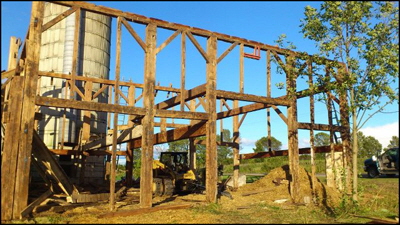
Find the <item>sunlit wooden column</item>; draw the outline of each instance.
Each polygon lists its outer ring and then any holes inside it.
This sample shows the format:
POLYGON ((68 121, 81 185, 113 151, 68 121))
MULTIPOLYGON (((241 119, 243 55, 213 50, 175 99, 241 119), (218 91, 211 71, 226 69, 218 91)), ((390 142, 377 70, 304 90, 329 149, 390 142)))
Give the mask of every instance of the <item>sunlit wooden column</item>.
POLYGON ((146 43, 145 64, 144 77, 143 100, 144 105, 143 106, 146 110, 146 114, 142 121, 143 128, 142 141, 141 166, 140 187, 140 203, 142 208, 152 207, 152 184, 153 180, 152 175, 153 146, 154 120, 154 93, 155 83, 156 61, 156 52, 155 54, 157 28, 155 24, 148 24, 146 28, 146 43))
MULTIPOLYGON (((117 147, 118 125, 118 113, 114 112, 113 117, 113 128, 112 157, 111 162, 110 185, 110 210, 113 211, 115 210, 115 193, 116 171, 116 151, 117 147)), ((114 100, 114 104, 119 105, 119 84, 120 74, 121 52, 121 17, 117 17, 117 26, 116 49, 116 64, 115 71, 114 100)))
POLYGON ((33 135, 34 129, 35 99, 37 91, 37 87, 41 38, 41 31, 43 22, 44 6, 44 2, 35 2, 32 3, 32 11, 29 32, 29 40, 27 40, 27 52, 25 70, 25 79, 24 86, 22 116, 20 126, 21 124, 19 135, 16 136, 19 138, 19 144, 18 159, 16 177, 16 183, 14 195, 18 198, 14 200, 13 213, 13 218, 20 218, 22 210, 27 207, 28 201, 29 180, 31 161, 31 156, 33 135))
POLYGON ((210 36, 207 41, 207 51, 208 59, 206 69, 207 76, 206 83, 207 83, 206 90, 206 100, 208 116, 208 120, 206 124, 206 201, 210 203, 215 203, 217 199, 217 184, 218 180, 217 171, 217 154, 216 131, 216 121, 217 117, 216 112, 216 83, 217 61, 217 38, 214 36, 210 36))
MULTIPOLYGON (((126 183, 128 187, 132 186, 133 184, 132 175, 133 177, 133 157, 134 152, 132 148, 131 147, 131 142, 129 142, 127 143, 126 162, 126 183)), ((128 105, 130 106, 134 106, 135 104, 135 86, 129 86, 128 93, 128 105)), ((133 120, 132 122, 133 116, 131 115, 129 115, 128 124, 129 127, 132 127, 134 125, 133 120)))

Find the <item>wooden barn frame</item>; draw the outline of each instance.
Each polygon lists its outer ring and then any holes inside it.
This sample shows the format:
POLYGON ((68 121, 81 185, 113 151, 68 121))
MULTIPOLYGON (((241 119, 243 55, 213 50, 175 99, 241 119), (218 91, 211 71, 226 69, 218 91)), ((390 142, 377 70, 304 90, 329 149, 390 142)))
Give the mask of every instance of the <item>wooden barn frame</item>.
MULTIPOLYGON (((256 157, 268 157, 288 154, 291 178, 291 195, 295 203, 299 201, 299 154, 307 153, 313 156, 317 152, 343 152, 344 167, 351 174, 351 155, 348 108, 346 92, 341 92, 336 98, 329 85, 300 91, 296 90, 297 74, 293 74, 294 60, 300 60, 305 64, 299 69, 308 71, 310 84, 313 82, 312 67, 317 65, 326 67, 328 76, 332 76, 340 84, 345 78, 343 64, 329 60, 241 38, 175 23, 164 21, 85 2, 55 1, 51 2, 71 8, 49 22, 43 23, 44 2, 33 1, 29 30, 23 45, 16 39, 11 39, 9 68, 1 74, 2 79, 8 79, 2 86, 2 123, 6 124, 2 157, 1 183, 2 203, 2 220, 18 219, 26 214, 36 204, 52 194, 52 188, 34 202, 28 205, 28 194, 30 167, 32 162, 56 179, 62 190, 71 197, 78 192, 58 164, 52 158, 52 154, 63 155, 71 154, 92 155, 107 154, 112 156, 110 195, 110 207, 114 210, 115 194, 115 168, 117 155, 127 155, 127 184, 132 184, 133 148, 142 148, 141 162, 140 203, 143 208, 152 207, 152 165, 154 145, 190 138, 190 158, 193 163, 196 144, 206 144, 206 201, 212 203, 217 201, 217 145, 233 147, 234 187, 238 188, 239 167, 241 159, 256 157), (77 21, 80 13, 84 10, 106 15, 117 19, 117 32, 115 80, 85 77, 73 70, 72 74, 61 74, 48 71, 39 71, 39 58, 41 42, 41 33, 75 12, 77 21), (86 115, 92 111, 113 113, 114 126, 112 140, 94 143, 87 143, 77 150, 55 149, 48 149, 38 135, 36 130, 35 121, 40 114, 40 106, 83 110, 86 115), (246 114, 258 110, 266 109, 270 125, 270 108, 274 109, 287 125, 289 146, 287 151, 270 151, 263 153, 239 154, 239 128, 246 114), (181 84, 179 88, 156 85, 155 75, 157 54, 177 36, 181 36, 181 84), (143 50, 145 58, 143 83, 120 81, 121 33, 122 27, 126 28, 143 50), (267 67, 267 96, 260 96, 244 93, 244 57, 259 59, 261 54, 265 54, 267 67), (216 78, 217 66, 236 46, 240 48, 240 63, 239 93, 226 90, 217 90, 216 78), (206 82, 188 91, 185 87, 185 53, 187 37, 204 59, 206 66, 206 82), (40 95, 38 85, 39 81, 42 76, 65 79, 71 93, 77 93, 82 100, 45 97, 40 95), (328 94, 328 106, 336 102, 340 107, 340 125, 333 125, 331 111, 329 110, 329 124, 314 124, 314 95, 323 92, 328 94), (286 74, 286 95, 273 97, 271 91, 271 62, 273 58, 286 74), (233 142, 216 141, 217 120, 233 117, 233 142), (299 122, 297 116, 297 99, 310 97, 310 123, 299 122), (314 130, 331 131, 331 146, 314 148, 312 139, 314 130), (298 141, 298 129, 310 130, 311 148, 299 150, 298 141), (113 90, 114 98, 107 103, 91 102, 105 89, 113 90), (154 95, 157 91, 174 92, 175 96, 155 105, 154 95), (162 43, 157 43, 156 38, 158 29, 167 29, 175 33, 162 43), (146 25, 144 41, 127 21, 146 25), (167 118, 179 118, 191 120, 190 125, 165 123, 167 118), (231 43, 230 47, 221 55, 217 56, 217 48, 220 42, 231 43), (118 114, 128 114, 130 119, 127 125, 118 124, 118 114), (340 132, 342 140, 340 145, 333 145, 333 132, 340 132), (116 147, 119 142, 129 142, 127 151, 117 151, 116 147), (207 39, 207 46, 204 50, 194 36, 200 36, 207 39), (102 88, 96 93, 91 92, 93 83, 100 83, 102 88), (244 54, 244 47, 254 48, 254 54, 244 54), (112 146, 112 151, 100 151, 95 148, 112 146), (129 91, 128 97, 121 92, 120 87, 127 87, 129 91), (206 142, 201 143, 194 138, 206 135, 206 142), (76 81, 81 81, 84 85, 83 91, 76 87, 76 81), (143 98, 143 107, 134 106, 139 98, 143 98), (286 117, 276 106, 287 107, 286 117), (135 89, 143 89, 142 96, 135 96, 135 89), (239 108, 239 101, 252 103, 239 108), (161 133, 154 133, 154 126, 160 126, 161 133), (195 112, 201 104, 206 112, 195 112), (128 102, 127 106, 118 103, 121 98, 128 102), (161 122, 155 122, 154 118, 161 118, 161 122), (179 106, 179 110, 171 110, 175 106, 179 106), (221 110, 216 106, 220 100, 221 110), (20 45, 23 49, 18 56, 20 45), (118 130, 123 131, 118 138, 118 130), (175 128, 167 131, 167 127, 175 128)), ((88 142, 90 133, 90 121, 85 120, 83 128, 82 139, 88 142)), ((78 54, 78 44, 74 44, 74 57, 78 54)), ((77 67, 77 60, 73 61, 73 68, 77 67)), ((76 28, 75 37, 80 36, 76 28)), ((267 136, 271 137, 270 127, 267 136)))

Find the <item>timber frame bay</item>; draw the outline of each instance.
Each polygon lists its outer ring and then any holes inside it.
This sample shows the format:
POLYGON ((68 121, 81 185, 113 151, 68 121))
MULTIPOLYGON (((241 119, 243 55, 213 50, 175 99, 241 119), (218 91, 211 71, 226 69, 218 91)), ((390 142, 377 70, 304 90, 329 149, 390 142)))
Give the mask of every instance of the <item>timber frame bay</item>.
MULTIPOLYGON (((110 207, 114 210, 115 194, 115 164, 117 155, 126 155, 127 183, 132 185, 133 149, 141 148, 140 203, 142 207, 152 207, 152 165, 154 145, 185 139, 190 139, 190 156, 191 166, 195 165, 196 144, 206 144, 206 202, 217 202, 217 144, 233 148, 234 188, 238 187, 240 159, 289 155, 289 163, 291 178, 291 195, 294 202, 300 202, 299 189, 299 154, 311 154, 313 159, 316 152, 343 152, 342 159, 347 172, 351 173, 351 154, 346 92, 337 92, 338 98, 328 84, 300 91, 296 91, 296 82, 300 72, 308 74, 310 87, 313 82, 313 67, 321 66, 325 68, 330 82, 342 83, 345 78, 343 64, 322 58, 224 34, 147 17, 85 2, 55 1, 51 3, 69 7, 70 8, 47 23, 43 23, 44 2, 33 1, 29 30, 23 45, 15 38, 11 40, 8 71, 2 72, 2 79, 8 79, 2 85, 2 122, 5 126, 4 146, 2 154, 2 204, 2 220, 19 219, 29 207, 28 202, 30 164, 37 160, 31 160, 36 148, 52 154, 63 155, 79 154, 90 155, 112 155, 112 167, 110 177, 110 207), (117 24, 115 51, 115 80, 86 77, 76 73, 77 60, 73 60, 73 69, 71 74, 62 74, 49 71, 39 71, 39 59, 41 44, 41 33, 75 12, 77 22, 82 11, 89 11, 116 18, 117 24), (67 108, 81 110, 88 115, 92 111, 112 113, 114 123, 111 139, 94 143, 89 141, 90 131, 90 121, 83 121, 82 139, 87 142, 80 150, 48 149, 38 137, 35 118, 39 113, 42 106, 63 109, 67 108), (239 154, 239 129, 247 113, 266 109, 268 117, 268 137, 271 138, 270 108, 275 110, 288 127, 288 151, 270 151, 258 154, 239 154), (128 31, 143 50, 144 59, 144 83, 120 81, 121 43, 122 26, 128 31), (181 59, 180 88, 156 85, 156 56, 179 35, 181 39, 181 59), (244 57, 259 60, 262 53, 266 55, 267 95, 263 96, 244 93, 244 57), (239 47, 239 92, 224 90, 217 90, 217 66, 235 47, 239 47), (206 66, 206 82, 189 90, 185 88, 186 74, 187 37, 203 58, 206 66), (328 107, 335 103, 340 106, 340 125, 333 125, 331 110, 328 110, 329 124, 314 124, 314 94, 328 93, 328 107), (56 98, 41 96, 38 86, 41 77, 63 78, 70 93, 66 98, 56 98), (271 91, 271 62, 282 68, 286 75, 286 95, 273 97, 271 91), (221 120, 233 116, 233 142, 216 141, 217 120, 221 120), (298 122, 297 109, 297 100, 306 97, 310 97, 310 123, 298 122), (331 145, 317 148, 313 145, 314 130, 330 131, 331 145), (311 148, 298 149, 298 129, 310 130, 311 148), (161 28, 175 32, 162 43, 157 43, 157 33, 161 28), (175 95, 155 105, 155 96, 156 92, 167 92, 175 95), (109 90, 109 103, 92 102, 104 90, 109 90), (130 23, 137 23, 145 26, 145 38, 143 41, 130 23), (217 56, 217 48, 222 42, 231 44, 221 55, 217 56), (130 115, 128 124, 118 124, 118 114, 130 115), (189 120, 190 124, 166 123, 167 118, 189 120), (341 133, 341 145, 334 145, 332 136, 336 131, 341 133), (128 142, 128 151, 117 151, 116 145, 123 142, 128 142), (91 89, 94 83, 100 84, 102 88, 94 94, 91 89), (199 44, 196 38, 206 38, 206 49, 199 44), (245 47, 254 48, 254 54, 243 53, 245 47), (294 70, 296 60, 302 63, 300 69, 294 70), (120 89, 124 87, 129 89, 127 97, 120 89), (206 136, 205 142, 194 139, 201 136, 206 136), (286 107, 286 116, 277 107, 286 107), (71 99, 72 93, 79 95, 80 99, 71 99), (160 127, 160 133, 154 133, 154 127, 160 127), (135 105, 141 98, 143 102, 142 106, 135 105), (141 90, 141 95, 135 96, 136 90, 141 90), (239 101, 249 104, 239 107, 239 101), (22 52, 18 55, 19 46, 23 46, 22 52), (112 146, 111 150, 103 150, 108 146, 112 146), (120 100, 125 101, 127 105, 120 104, 120 100), (155 122, 155 118, 159 118, 161 122, 155 122), (221 107, 217 109, 218 100, 221 107), (179 106, 177 111, 173 106, 179 106)), ((68 180, 61 170, 55 164, 47 169, 52 172, 68 195, 77 190, 68 180)), ((74 44, 74 57, 78 54, 78 43, 74 44)), ((41 201, 52 194, 51 190, 41 197, 41 201)), ((74 37, 79 38, 80 34, 76 28, 74 37)))

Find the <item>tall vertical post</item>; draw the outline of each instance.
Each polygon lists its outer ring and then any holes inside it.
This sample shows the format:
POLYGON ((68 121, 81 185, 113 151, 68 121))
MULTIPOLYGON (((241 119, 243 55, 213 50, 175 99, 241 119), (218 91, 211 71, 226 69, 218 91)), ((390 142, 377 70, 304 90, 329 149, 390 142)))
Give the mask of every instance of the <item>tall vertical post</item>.
POLYGON ((217 117, 216 112, 216 79, 217 51, 217 38, 214 36, 210 36, 207 41, 207 48, 208 60, 206 68, 207 77, 206 81, 207 85, 206 90, 207 110, 208 114, 208 120, 206 124, 206 179, 206 201, 210 203, 216 202, 217 198, 217 183, 218 179, 217 174, 217 155, 216 132, 216 121, 217 117))
MULTIPOLYGON (((84 114, 82 132, 82 140, 85 144, 88 140, 89 142, 90 135, 91 111, 87 110, 85 110, 83 114, 84 114)), ((91 102, 92 98, 92 85, 93 87, 92 81, 86 81, 85 86, 85 101, 91 102)), ((80 175, 79 180, 80 178, 80 184, 84 184, 86 159, 86 155, 81 154, 81 166, 80 175)))
MULTIPOLYGON (((116 164, 116 150, 117 146, 118 124, 118 113, 114 112, 113 123, 113 130, 112 155, 110 181, 110 210, 114 212, 115 206, 115 198, 116 164)), ((117 17, 117 26, 116 49, 116 66, 115 73, 114 100, 114 104, 118 105, 119 103, 119 86, 120 70, 121 48, 121 17, 117 17)))
POLYGON ((181 94, 180 110, 183 111, 184 111, 185 102, 184 102, 186 97, 185 93, 185 89, 186 71, 186 36, 185 32, 182 32, 181 37, 181 81, 180 88, 181 94))
MULTIPOLYGON (((267 52, 267 91, 267 97, 271 97, 271 53, 269 49, 267 52)), ((270 107, 267 107, 267 126, 268 132, 267 130, 268 136, 267 138, 268 142, 268 151, 272 151, 272 147, 271 138, 272 137, 271 130, 271 120, 270 111, 270 107)))
POLYGON ((146 28, 146 44, 145 63, 144 78, 143 99, 144 107, 146 110, 146 114, 142 121, 143 128, 142 139, 141 167, 140 194, 140 203, 142 208, 152 207, 152 184, 153 180, 152 175, 153 146, 154 120, 154 93, 155 83, 156 61, 156 44, 157 26, 154 24, 148 24, 146 28))
POLYGON ((19 145, 17 169, 15 191, 14 195, 18 198, 14 200, 13 218, 20 218, 22 210, 27 206, 28 200, 29 179, 31 160, 32 143, 34 128, 34 117, 35 99, 37 88, 40 55, 41 31, 43 22, 44 6, 44 2, 35 2, 32 3, 32 11, 29 32, 29 39, 27 42, 27 54, 25 70, 25 77, 23 99, 23 103, 21 123, 19 138, 19 145))
MULTIPOLYGON (((190 145, 189 146, 189 154, 190 168, 191 170, 195 170, 196 168, 196 149, 195 138, 189 138, 190 145)), ((196 110, 196 101, 197 100, 194 99, 190 100, 190 110, 191 112, 195 112, 196 110)), ((191 119, 190 124, 194 124, 196 121, 197 120, 192 120, 191 119)))
MULTIPOLYGON (((316 192, 316 186, 315 188, 316 182, 316 171, 315 158, 314 137, 314 125, 315 121, 314 98, 314 93, 312 92, 309 97, 310 97, 310 124, 311 122, 310 137, 311 157, 311 170, 312 178, 311 180, 313 197, 313 201, 316 202, 316 197, 317 199, 316 192)), ((309 86, 309 89, 312 89, 313 83, 312 63, 311 59, 308 63, 309 86)))
MULTIPOLYGON (((239 151, 239 135, 240 137, 239 128, 239 116, 234 116, 233 119, 233 142, 237 144, 233 149, 233 189, 237 191, 238 187, 240 161, 239 156, 240 158, 239 151)), ((244 92, 244 81, 243 83, 244 75, 244 45, 240 43, 239 60, 239 92, 242 93, 244 92)), ((239 104, 238 100, 234 100, 233 103, 233 108, 239 108, 239 104)))
MULTIPOLYGON (((133 177, 133 154, 134 154, 133 150, 131 146, 132 145, 131 142, 128 142, 127 146, 126 159, 126 183, 128 187, 132 186, 133 184, 132 175, 133 177)), ((128 105, 130 106, 134 106, 135 104, 135 86, 129 86, 128 93, 128 105)), ((132 127, 134 125, 133 120, 132 122, 133 116, 131 115, 129 115, 128 124, 129 127, 132 127)))
POLYGON ((288 123, 288 145, 289 161, 289 165, 291 177, 290 192, 292 198, 295 203, 299 203, 301 199, 300 199, 299 166, 299 156, 298 141, 297 108, 297 96, 295 95, 296 91, 296 86, 297 74, 294 74, 292 70, 294 61, 294 56, 288 56, 287 61, 287 69, 288 73, 286 74, 287 94, 291 105, 287 107, 288 123))

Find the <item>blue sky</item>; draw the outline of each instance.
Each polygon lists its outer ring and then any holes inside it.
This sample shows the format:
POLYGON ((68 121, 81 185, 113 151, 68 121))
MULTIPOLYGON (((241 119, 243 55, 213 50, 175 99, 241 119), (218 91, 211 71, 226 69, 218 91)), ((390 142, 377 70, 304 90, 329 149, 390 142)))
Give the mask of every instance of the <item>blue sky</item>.
MULTIPOLYGON (((214 1, 196 2, 150 1, 142 2, 138 1, 128 2, 109 1, 93 3, 145 16, 204 29, 273 45, 281 34, 286 34, 288 40, 294 43, 299 51, 305 51, 311 54, 318 52, 313 42, 306 40, 300 32, 300 21, 303 17, 304 8, 308 5, 318 8, 321 2, 291 1, 284 2, 252 1, 214 1)), ((11 35, 24 39, 28 27, 31 7, 31 1, 16 2, 1 1, 1 49, 2 53, 1 69, 5 70, 7 65, 9 42, 11 35)), ((156 80, 163 86, 168 86, 171 82, 175 88, 179 88, 180 64, 180 35, 158 55, 157 62, 156 80)), ((143 82, 143 52, 127 31, 123 28, 122 44, 121 79, 136 82, 143 82)), ((393 135, 399 136, 398 124, 398 103, 385 108, 389 112, 397 111, 396 113, 377 114, 365 124, 362 130, 364 134, 374 136, 385 148, 393 135)), ((266 118, 266 110, 261 110, 247 115, 240 129, 242 141, 242 148, 241 153, 251 153, 256 140, 267 135, 266 118)), ((217 78, 217 90, 239 91, 239 47, 237 47, 218 65, 217 78)), ((266 79, 265 52, 262 52, 260 61, 245 58, 245 74, 244 87, 245 93, 261 95, 266 95, 266 79)), ((189 89, 199 85, 205 83, 205 62, 187 37, 187 73, 186 88, 189 89)), ((272 135, 283 143, 282 149, 287 149, 287 127, 272 109, 271 111, 272 129, 272 135)), ((114 78, 115 64, 115 18, 112 23, 110 79, 114 78)), ((300 122, 309 122, 308 98, 299 102, 298 117, 300 122)), ((327 114, 325 105, 316 103, 316 123, 327 123, 327 114)), ((286 94, 276 88, 274 84, 283 81, 283 75, 272 73, 272 96, 276 97, 286 94)), ((309 146, 309 131, 299 130, 299 147, 309 146)), ((157 40, 157 47, 174 32, 159 29, 157 40)), ((144 25, 130 23, 144 40, 144 25)), ((222 42, 218 47, 218 55, 222 54, 230 45, 222 42)), ((224 121, 224 129, 232 129, 232 120, 228 119, 224 121)), ((198 42, 205 48, 205 39, 198 37, 198 42)), ((166 94, 160 94, 155 101, 159 102, 166 94)), ((251 48, 245 48, 245 52, 252 52, 251 48)), ((286 109, 280 108, 282 112, 286 113, 286 109)))

